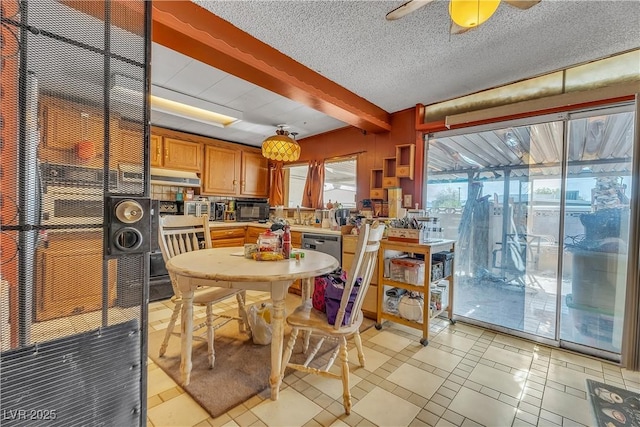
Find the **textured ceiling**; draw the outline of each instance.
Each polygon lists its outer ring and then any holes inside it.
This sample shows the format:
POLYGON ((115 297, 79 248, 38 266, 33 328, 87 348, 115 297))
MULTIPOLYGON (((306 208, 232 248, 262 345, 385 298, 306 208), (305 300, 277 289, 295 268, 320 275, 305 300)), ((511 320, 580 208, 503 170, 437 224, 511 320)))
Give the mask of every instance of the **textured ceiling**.
POLYGON ((404 1, 206 1, 196 0, 198 4, 262 41, 389 112, 394 112, 414 106, 418 103, 428 104, 464 95, 635 48, 640 45, 640 2, 636 1, 545 0, 528 10, 522 11, 503 3, 492 18, 475 30, 459 35, 449 36, 448 2, 437 0, 398 21, 385 21, 385 14, 404 1))
MULTIPOLYGON (((525 12, 502 3, 493 17, 479 28, 460 35, 450 36, 446 1, 438 0, 397 21, 385 21, 385 14, 403 1, 328 1, 282 0, 273 1, 217 0, 197 3, 246 32, 390 113, 413 107, 418 103, 427 105, 640 47, 640 1, 545 0, 525 12)), ((153 111, 152 124, 259 147, 265 136, 273 134, 277 124, 286 123, 299 139, 345 126, 342 121, 207 65, 153 42, 151 73, 152 84, 175 90, 244 112, 243 121, 223 129, 153 111)), ((29 50, 32 59, 29 67, 39 78, 41 89, 78 97, 102 96, 102 63, 99 58, 88 58, 66 45, 62 47, 42 36, 30 35, 29 50), (68 84, 81 79, 82 85, 68 84)), ((102 32, 100 22, 53 0, 38 0, 29 12, 29 24, 41 29, 58 28, 68 37, 90 43, 99 43, 102 32), (55 25, 58 21, 70 23, 85 19, 88 30, 78 33, 79 25, 55 25)), ((140 77, 114 62, 112 71, 134 78, 140 77)), ((115 50, 128 48, 124 43, 115 50)))

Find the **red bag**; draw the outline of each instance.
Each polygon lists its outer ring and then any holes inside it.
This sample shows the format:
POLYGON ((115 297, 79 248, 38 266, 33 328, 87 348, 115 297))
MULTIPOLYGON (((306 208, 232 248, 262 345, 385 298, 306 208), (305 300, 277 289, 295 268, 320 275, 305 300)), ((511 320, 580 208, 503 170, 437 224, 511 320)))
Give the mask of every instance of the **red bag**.
POLYGON ((314 288, 312 298, 312 307, 322 312, 326 312, 325 297, 325 290, 327 286, 330 282, 330 279, 326 276, 319 276, 315 277, 314 284, 314 288))

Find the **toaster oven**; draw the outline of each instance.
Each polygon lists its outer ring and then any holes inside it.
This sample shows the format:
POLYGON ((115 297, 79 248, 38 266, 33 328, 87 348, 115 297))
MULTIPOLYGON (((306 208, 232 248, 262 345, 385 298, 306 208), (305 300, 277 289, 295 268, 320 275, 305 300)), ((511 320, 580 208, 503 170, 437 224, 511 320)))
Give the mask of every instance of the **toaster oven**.
POLYGON ((210 205, 208 201, 184 201, 183 210, 184 215, 187 215, 199 217, 203 215, 209 215, 209 209, 210 205))

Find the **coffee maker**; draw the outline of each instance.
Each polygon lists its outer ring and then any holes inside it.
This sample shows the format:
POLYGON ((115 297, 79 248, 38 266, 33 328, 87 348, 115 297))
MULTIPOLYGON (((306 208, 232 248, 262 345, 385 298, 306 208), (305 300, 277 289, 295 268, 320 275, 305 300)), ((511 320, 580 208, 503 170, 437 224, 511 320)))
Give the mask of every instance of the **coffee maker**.
POLYGON ((339 209, 335 209, 334 217, 336 221, 337 225, 341 226, 349 224, 348 223, 348 222, 350 215, 350 209, 344 208, 337 208, 339 209))
POLYGON ((211 219, 215 221, 224 221, 224 214, 226 210, 226 203, 222 202, 212 202, 211 213, 212 211, 212 217, 211 219))

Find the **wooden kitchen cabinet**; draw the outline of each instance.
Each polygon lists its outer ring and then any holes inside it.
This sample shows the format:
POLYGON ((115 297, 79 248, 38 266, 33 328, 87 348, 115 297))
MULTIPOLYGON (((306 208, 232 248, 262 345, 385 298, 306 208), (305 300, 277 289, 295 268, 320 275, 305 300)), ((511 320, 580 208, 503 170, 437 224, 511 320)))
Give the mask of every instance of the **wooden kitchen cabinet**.
POLYGON ((120 133, 120 145, 118 158, 119 162, 143 166, 143 148, 144 146, 143 141, 144 135, 142 130, 126 128, 121 128, 120 133))
POLYGON ((261 153, 242 151, 241 178, 241 182, 240 195, 258 197, 268 197, 269 174, 268 161, 261 153))
MULTIPOLYGON (((35 303, 36 321, 41 321, 99 310, 102 306, 102 264, 103 260, 102 237, 100 233, 80 233, 49 234, 49 247, 38 249, 36 255, 36 288, 35 303), (80 271, 77 266, 84 266, 80 271)), ((110 260, 108 270, 109 306, 113 306, 116 296, 116 260, 110 260)))
POLYGON ((248 244, 256 244, 258 239, 259 234, 263 233, 268 230, 267 229, 267 228, 260 227, 256 227, 248 226, 246 231, 245 238, 245 243, 248 244))
MULTIPOLYGON (((291 242, 292 248, 296 249, 300 249, 302 246, 302 232, 296 231, 291 231, 291 242)), ((301 289, 302 289, 301 280, 296 280, 289 288, 289 292, 295 294, 300 295, 302 294, 301 289)), ((313 281, 311 291, 313 293, 313 281)))
POLYGON ((214 228, 210 229, 211 238, 212 242, 212 247, 216 248, 223 247, 233 247, 238 246, 243 247, 245 240, 245 227, 231 227, 229 228, 214 228))
MULTIPOLYGON (((367 318, 376 319, 377 313, 378 290, 377 289, 378 265, 377 263, 366 295, 362 307, 363 313, 367 318)), ((358 236, 356 235, 344 235, 342 242, 342 268, 348 272, 354 259, 358 236)))
POLYGON ((164 137, 162 143, 162 167, 172 169, 200 172, 202 165, 202 144, 173 138, 164 137))
POLYGON ((241 158, 241 151, 231 148, 215 145, 205 145, 204 152, 204 165, 202 185, 202 194, 221 195, 235 195, 239 194, 239 174, 241 158))
POLYGON ((158 135, 150 135, 150 166, 158 167, 162 167, 162 137, 158 135))
MULTIPOLYGON (((54 163, 79 164, 91 167, 103 167, 105 139, 104 134, 104 120, 103 111, 97 108, 45 95, 40 98, 40 121, 41 127, 40 160, 54 163), (92 159, 79 159, 75 151, 77 143, 84 140, 94 143, 96 154, 92 159)), ((110 147, 114 147, 110 155, 110 167, 116 167, 120 154, 120 137, 119 116, 114 115, 109 119, 110 147)))
POLYGON ((230 145, 205 144, 204 153, 204 164, 202 190, 202 195, 218 195, 260 197, 268 197, 268 161, 257 152, 237 148, 230 145))

